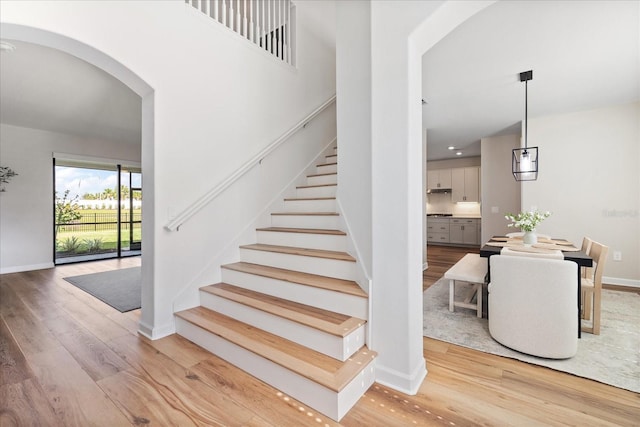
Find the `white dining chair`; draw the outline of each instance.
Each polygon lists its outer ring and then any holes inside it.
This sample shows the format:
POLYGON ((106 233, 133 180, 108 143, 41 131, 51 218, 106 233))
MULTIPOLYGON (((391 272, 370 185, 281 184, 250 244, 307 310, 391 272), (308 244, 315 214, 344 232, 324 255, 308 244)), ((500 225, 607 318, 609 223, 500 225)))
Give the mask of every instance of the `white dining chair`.
POLYGON ((491 280, 488 286, 489 296, 488 300, 489 330, 491 336, 504 346, 523 353, 545 358, 562 359, 573 357, 577 353, 578 338, 576 332, 578 328, 577 303, 577 266, 575 262, 556 259, 500 255, 490 257, 491 280))

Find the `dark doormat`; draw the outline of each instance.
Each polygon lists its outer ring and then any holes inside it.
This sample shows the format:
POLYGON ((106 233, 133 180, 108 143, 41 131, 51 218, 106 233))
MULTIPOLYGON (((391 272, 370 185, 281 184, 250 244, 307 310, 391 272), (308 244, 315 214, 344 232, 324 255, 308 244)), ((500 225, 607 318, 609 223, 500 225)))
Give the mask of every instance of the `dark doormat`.
POLYGON ((141 307, 141 267, 129 268, 63 278, 70 283, 97 298, 121 312, 125 312, 137 309, 141 307))

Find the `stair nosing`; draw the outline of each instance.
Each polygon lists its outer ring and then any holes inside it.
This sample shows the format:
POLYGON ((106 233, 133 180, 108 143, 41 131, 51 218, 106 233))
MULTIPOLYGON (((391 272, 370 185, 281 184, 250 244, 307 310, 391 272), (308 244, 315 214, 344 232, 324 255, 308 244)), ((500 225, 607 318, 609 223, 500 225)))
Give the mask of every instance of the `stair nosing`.
POLYGON ((342 251, 331 251, 327 250, 303 248, 297 247, 277 245, 261 244, 240 245, 241 249, 255 250, 299 256, 303 256, 349 262, 356 262, 356 259, 347 253, 342 251))
POLYGON ((337 165, 337 162, 330 162, 332 163, 317 164, 316 167, 329 166, 337 165))
POLYGON ((283 227, 267 227, 263 228, 257 228, 256 231, 277 232, 289 233, 310 234, 326 235, 341 236, 346 236, 346 233, 340 230, 316 229, 301 228, 283 227))
POLYGON ((271 215, 282 216, 339 216, 339 213, 335 212, 272 212, 271 215))
POLYGON ((221 266, 221 268, 240 272, 282 281, 303 286, 307 286, 345 294, 361 298, 368 298, 368 295, 359 286, 355 281, 335 278, 308 273, 294 271, 280 268, 245 262, 242 261, 221 266), (326 286, 322 282, 329 282, 334 284, 334 286, 326 286), (295 273, 296 277, 291 277, 291 273, 295 273))
POLYGON ((247 324, 204 307, 197 307, 175 313, 175 315, 192 324, 274 363, 279 365, 301 376, 317 383, 335 392, 339 392, 361 372, 376 357, 376 353, 364 346, 344 362, 340 361, 291 341, 247 324), (337 368, 334 372, 329 371, 308 360, 312 357, 325 360, 337 368), (262 340, 246 336, 241 329, 254 330, 253 334, 262 338, 262 340), (280 348, 294 348, 297 355, 306 355, 306 358, 298 357, 280 348), (218 323, 213 318, 221 319, 235 325, 234 328, 218 323))
POLYGON ((321 184, 313 185, 297 186, 296 189, 312 188, 325 187, 333 186, 337 186, 336 182, 331 184, 321 184))
POLYGON ((326 176, 337 175, 337 172, 332 172, 330 173, 325 173, 315 174, 307 175, 307 178, 320 177, 326 176))
POLYGON ((223 282, 200 288, 200 291, 212 294, 217 296, 252 308, 314 329, 334 336, 343 338, 355 331, 366 323, 366 321, 355 317, 333 312, 319 308, 273 296, 223 282), (345 317, 345 321, 339 324, 330 322, 319 318, 266 301, 259 300, 263 296, 272 299, 283 301, 287 305, 302 308, 309 307, 323 312, 337 314, 345 317), (237 292, 236 289, 252 294, 251 296, 243 295, 237 292), (260 303, 252 303, 252 301, 257 301, 260 303), (234 289, 228 289, 229 286, 234 289))
POLYGON ((317 198, 285 198, 284 201, 307 201, 326 200, 336 200, 336 197, 319 197, 317 198))

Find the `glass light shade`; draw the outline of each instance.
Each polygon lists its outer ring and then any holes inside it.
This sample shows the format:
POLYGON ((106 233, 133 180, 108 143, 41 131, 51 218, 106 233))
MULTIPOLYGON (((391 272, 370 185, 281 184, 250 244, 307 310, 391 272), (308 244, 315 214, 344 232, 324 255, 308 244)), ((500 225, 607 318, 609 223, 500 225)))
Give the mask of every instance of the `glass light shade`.
POLYGON ((536 180, 538 175, 538 147, 531 147, 527 148, 512 149, 512 172, 516 181, 527 181, 536 180))

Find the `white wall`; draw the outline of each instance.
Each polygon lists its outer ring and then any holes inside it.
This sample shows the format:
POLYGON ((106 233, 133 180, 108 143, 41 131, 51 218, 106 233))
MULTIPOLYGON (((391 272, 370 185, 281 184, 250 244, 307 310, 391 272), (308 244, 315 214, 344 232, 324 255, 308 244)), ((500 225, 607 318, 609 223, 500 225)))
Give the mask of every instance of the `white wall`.
POLYGON ((585 235, 610 247, 609 255, 604 272, 605 282, 640 286, 640 174, 638 170, 640 159, 640 103, 531 119, 528 134, 528 146, 539 146, 540 167, 538 180, 522 183, 522 209, 529 210, 534 206, 541 210, 553 211, 553 215, 542 223, 540 231, 555 236, 564 237, 579 244, 585 235), (622 251, 622 262, 613 261, 613 251, 622 251))
MULTIPOLYGON (((207 255, 190 249, 189 233, 169 232, 163 229, 171 214, 179 212, 335 93, 335 39, 334 3, 329 1, 306 1, 297 3, 297 69, 289 67, 181 1, 149 1, 132 2, 22 1, 1 1, 0 8, 2 23, 18 24, 3 30, 3 38, 17 33, 26 26, 44 30, 54 35, 38 35, 44 45, 57 34, 82 43, 88 47, 75 53, 80 56, 93 49, 115 59, 154 90, 143 95, 143 132, 142 165, 145 178, 145 206, 143 260, 143 310, 141 323, 147 334, 157 338, 174 330, 172 303, 186 284, 196 280, 197 269, 183 269, 182 265, 192 265, 194 258, 204 261, 207 255)), ((196 220, 202 235, 215 234, 218 228, 232 225, 211 222, 201 216, 196 220)), ((214 256, 226 242, 216 242, 216 246, 207 248, 209 255, 214 256)))
POLYGON ((372 133, 372 239, 373 315, 375 324, 372 339, 373 347, 378 353, 376 380, 407 393, 415 393, 426 374, 422 340, 422 273, 423 245, 422 233, 424 204, 423 179, 421 92, 421 57, 425 51, 467 18, 486 6, 488 2, 452 2, 374 1, 371 5, 372 133))
POLYGON ((8 125, 0 124, 0 161, 3 166, 8 166, 19 174, 6 185, 6 192, 0 193, 0 273, 5 273, 53 267, 53 153, 56 152, 114 159, 136 163, 140 163, 140 146, 109 141, 88 139, 70 135, 8 125))
POLYGON ((369 2, 339 1, 336 6, 337 30, 336 63, 337 91, 340 95, 337 99, 337 127, 339 150, 338 175, 339 179, 338 200, 358 256, 367 276, 371 275, 372 252, 371 241, 371 209, 372 205, 371 192, 371 7, 369 2))
POLYGON ((504 235, 515 230, 507 227, 509 222, 504 218, 505 214, 519 212, 521 203, 520 186, 514 179, 511 168, 511 161, 512 149, 520 147, 521 134, 482 138, 481 143, 481 154, 482 164, 481 169, 482 191, 482 230, 481 243, 488 241, 492 236, 504 235))

